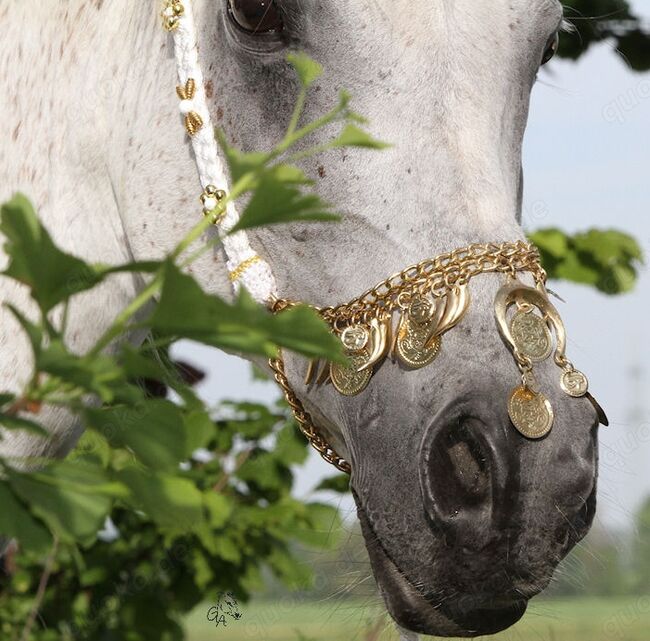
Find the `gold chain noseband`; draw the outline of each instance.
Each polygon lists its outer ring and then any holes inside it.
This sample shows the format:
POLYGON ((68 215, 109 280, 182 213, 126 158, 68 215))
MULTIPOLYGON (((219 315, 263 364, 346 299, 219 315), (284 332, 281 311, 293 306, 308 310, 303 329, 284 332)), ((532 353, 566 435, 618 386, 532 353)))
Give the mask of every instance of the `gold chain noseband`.
MULTIPOLYGON (((525 436, 532 439, 542 438, 551 430, 554 416, 550 401, 538 390, 533 371, 534 364, 547 359, 554 351, 554 361, 562 370, 561 387, 569 395, 577 398, 588 393, 587 377, 574 368, 566 356, 566 335, 560 316, 548 299, 545 287, 547 276, 541 264, 538 250, 530 242, 517 242, 474 244, 413 265, 383 281, 360 296, 342 305, 320 308, 314 307, 341 340, 349 362, 343 364, 312 361, 309 365, 305 383, 320 385, 331 382, 339 393, 349 397, 361 393, 370 382, 374 369, 390 354, 406 369, 418 369, 431 363, 440 352, 443 335, 461 322, 470 304, 469 282, 474 276, 487 273, 503 273, 508 281, 496 296, 495 311, 500 331, 511 349, 522 376, 522 385, 514 389, 508 403, 509 414, 514 426, 525 436), (533 276, 536 287, 527 287, 517 280, 517 274, 526 272, 533 276), (515 316, 510 319, 507 312, 516 305, 515 316), (393 330, 393 316, 398 315, 397 331, 393 330), (555 333, 555 352, 553 338, 552 329, 555 333)), ((348 474, 351 470, 350 463, 340 456, 321 434, 288 381, 282 356, 270 360, 270 366, 303 434, 326 461, 348 474)), ((279 312, 300 303, 280 298, 272 303, 272 311, 279 312)))

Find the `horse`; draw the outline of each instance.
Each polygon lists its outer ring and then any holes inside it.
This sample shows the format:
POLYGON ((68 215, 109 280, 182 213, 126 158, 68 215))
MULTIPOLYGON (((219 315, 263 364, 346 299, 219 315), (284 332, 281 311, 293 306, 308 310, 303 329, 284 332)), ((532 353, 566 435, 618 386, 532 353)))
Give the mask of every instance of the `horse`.
MULTIPOLYGON (((541 64, 552 56, 564 17, 558 0, 354 0, 345 3, 308 0, 192 0, 199 31, 207 100, 214 120, 232 143, 245 150, 270 148, 283 135, 297 96, 297 82, 284 56, 299 49, 321 63, 326 71, 313 90, 306 116, 324 113, 343 87, 352 92, 354 110, 369 118, 373 135, 392 144, 386 151, 334 150, 302 163, 323 199, 339 204, 344 215, 340 224, 291 224, 252 232, 252 246, 272 265, 281 295, 323 307, 345 301, 407 265, 470 243, 522 240, 522 144, 531 93, 541 64)), ((330 443, 351 465, 351 486, 374 574, 389 613, 405 631, 443 636, 475 636, 504 630, 522 617, 529 601, 547 586, 558 563, 585 536, 595 515, 597 467, 597 416, 590 402, 563 395, 551 363, 540 364, 537 375, 555 409, 555 427, 545 439, 531 442, 511 428, 505 401, 519 374, 496 328, 492 305, 503 278, 489 273, 471 282, 472 305, 431 366, 410 372, 387 360, 361 395, 343 399, 331 386, 305 387, 303 360, 289 355, 285 366, 290 382, 330 443)), ((83 257, 107 263, 162 257, 195 224, 196 200, 200 190, 188 139, 179 122, 172 40, 160 27, 157 3, 121 0, 1 1, 3 39, 0 48, 0 98, 4 127, 0 165, 0 201, 19 190, 30 195, 57 244, 83 257)), ((82 353, 144 285, 139 276, 127 274, 76 298, 69 312, 69 342, 82 353)), ((80 436, 83 427, 62 409, 43 408, 40 418, 49 438, 5 432, 0 448, 2 456, 64 458, 80 436)), ((28 343, 4 307, 0 311, 0 372, 3 389, 19 391, 31 371, 28 343)), ((227 298, 232 295, 221 248, 192 266, 194 275, 206 290, 227 298)), ((30 313, 26 291, 2 279, 1 299, 30 313)))

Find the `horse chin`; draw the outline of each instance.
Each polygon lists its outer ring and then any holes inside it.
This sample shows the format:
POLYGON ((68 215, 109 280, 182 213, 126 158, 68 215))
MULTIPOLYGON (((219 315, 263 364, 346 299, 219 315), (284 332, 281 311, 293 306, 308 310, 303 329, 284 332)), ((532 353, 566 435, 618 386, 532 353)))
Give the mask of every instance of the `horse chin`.
POLYGON ((358 513, 373 571, 389 613, 396 623, 403 628, 417 633, 442 637, 457 637, 472 638, 478 636, 495 634, 510 627, 519 621, 526 612, 528 599, 503 596, 499 597, 474 595, 463 595, 443 598, 439 595, 428 597, 415 587, 388 555, 374 531, 362 508, 358 506, 358 513))

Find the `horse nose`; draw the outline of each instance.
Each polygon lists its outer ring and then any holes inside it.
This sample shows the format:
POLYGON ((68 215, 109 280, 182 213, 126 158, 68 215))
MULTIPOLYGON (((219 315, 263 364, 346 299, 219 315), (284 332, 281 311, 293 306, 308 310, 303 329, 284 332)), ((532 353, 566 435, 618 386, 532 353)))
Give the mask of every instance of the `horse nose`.
POLYGON ((421 451, 420 470, 420 483, 425 509, 432 527, 442 532, 449 544, 459 545, 472 550, 481 550, 499 536, 499 526, 504 516, 503 511, 507 492, 506 483, 519 477, 516 457, 509 456, 505 436, 502 429, 503 419, 486 422, 485 418, 469 413, 460 412, 453 418, 434 422, 425 436, 421 451))

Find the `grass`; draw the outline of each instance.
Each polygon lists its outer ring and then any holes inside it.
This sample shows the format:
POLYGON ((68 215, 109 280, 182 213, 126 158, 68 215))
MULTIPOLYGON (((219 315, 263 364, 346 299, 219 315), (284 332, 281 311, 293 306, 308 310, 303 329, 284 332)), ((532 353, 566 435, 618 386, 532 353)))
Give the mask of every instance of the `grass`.
MULTIPOLYGON (((379 606, 353 602, 333 603, 310 603, 288 600, 268 603, 257 602, 242 607, 243 617, 238 621, 229 620, 226 628, 208 622, 206 616, 210 604, 198 608, 189 619, 187 641, 357 641, 397 641, 397 636, 379 606)), ((550 600, 533 602, 523 620, 511 629, 493 637, 489 637, 490 641, 650 641, 650 597, 631 598, 550 600)))

